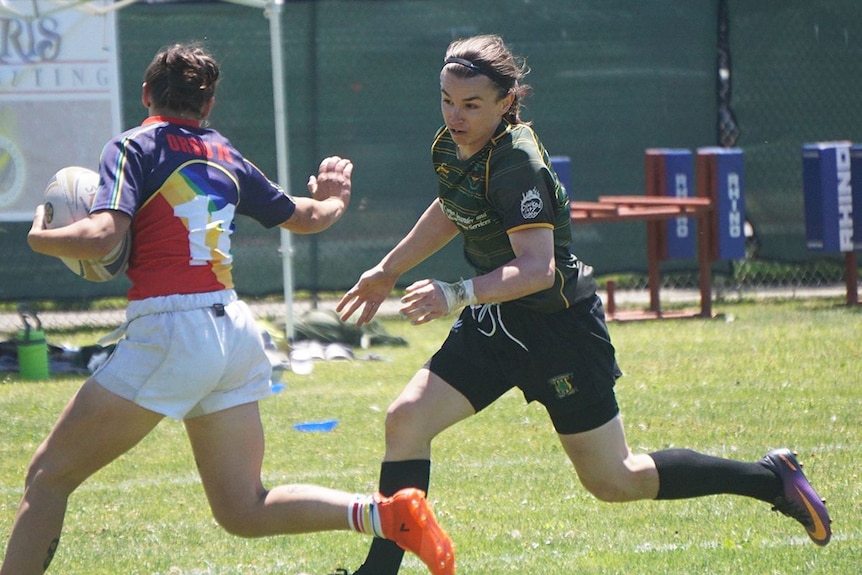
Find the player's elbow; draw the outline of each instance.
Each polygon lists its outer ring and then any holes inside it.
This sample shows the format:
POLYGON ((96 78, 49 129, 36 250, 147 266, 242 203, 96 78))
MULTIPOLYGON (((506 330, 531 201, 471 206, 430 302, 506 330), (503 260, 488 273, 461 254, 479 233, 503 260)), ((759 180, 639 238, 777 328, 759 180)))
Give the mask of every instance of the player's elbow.
POLYGON ((83 236, 84 241, 80 245, 81 253, 76 256, 82 258, 95 259, 102 258, 111 254, 124 239, 127 230, 118 228, 112 225, 101 225, 92 227, 89 233, 83 236))
POLYGON ((87 246, 87 251, 88 253, 83 256, 92 259, 99 259, 109 255, 114 251, 123 239, 122 235, 111 234, 94 238, 87 246))
POLYGON ((553 260, 546 265, 536 265, 528 274, 532 281, 533 285, 532 287, 537 291, 549 289, 554 286, 556 271, 553 260))
POLYGON ((97 259, 110 255, 124 239, 131 223, 131 219, 126 215, 119 212, 109 211, 101 211, 90 215, 80 234, 82 239, 81 250, 85 252, 77 255, 77 257, 97 259))
POLYGON ((549 289, 554 285, 555 281, 556 273, 556 269, 552 262, 547 267, 543 268, 542 272, 539 278, 542 283, 544 287, 543 289, 549 289))

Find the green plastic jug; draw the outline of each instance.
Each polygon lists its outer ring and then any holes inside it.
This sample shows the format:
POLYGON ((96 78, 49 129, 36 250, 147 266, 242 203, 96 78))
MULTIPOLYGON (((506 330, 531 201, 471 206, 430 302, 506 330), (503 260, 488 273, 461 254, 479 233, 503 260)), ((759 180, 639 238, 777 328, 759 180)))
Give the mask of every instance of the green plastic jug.
POLYGON ((18 310, 20 316, 24 324, 23 328, 19 330, 16 344, 19 369, 19 373, 22 379, 35 380, 47 379, 50 375, 48 357, 48 348, 46 338, 39 319, 28 307, 22 304, 18 310), (30 319, 35 323, 35 327, 31 326, 30 319))

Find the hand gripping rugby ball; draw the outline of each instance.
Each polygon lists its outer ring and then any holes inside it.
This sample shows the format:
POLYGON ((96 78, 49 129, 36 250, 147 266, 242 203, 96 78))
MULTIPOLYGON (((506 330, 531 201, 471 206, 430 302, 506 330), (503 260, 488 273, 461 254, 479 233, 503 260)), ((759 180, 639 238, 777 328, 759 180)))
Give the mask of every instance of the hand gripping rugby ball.
MULTIPOLYGON (((52 178, 43 194, 46 229, 53 229, 65 226, 87 217, 98 187, 99 179, 98 173, 82 167, 73 166, 61 169, 52 178)), ((122 241, 104 257, 95 259, 58 258, 74 273, 85 280, 100 282, 111 280, 124 272, 128 264, 131 246, 131 232, 128 230, 122 241)))

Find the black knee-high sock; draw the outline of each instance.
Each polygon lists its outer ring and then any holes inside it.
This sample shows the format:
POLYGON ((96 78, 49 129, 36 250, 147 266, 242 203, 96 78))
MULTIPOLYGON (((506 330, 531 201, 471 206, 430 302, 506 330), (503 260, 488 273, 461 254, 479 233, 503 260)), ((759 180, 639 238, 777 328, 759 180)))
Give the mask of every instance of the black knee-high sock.
MULTIPOLYGON (((379 483, 379 490, 382 495, 389 496, 406 487, 415 487, 421 489, 427 493, 430 482, 430 460, 405 460, 407 461, 382 462, 379 483)), ((403 558, 404 551, 397 544, 387 539, 373 538, 365 563, 353 575, 395 575, 398 571, 403 558)))
POLYGON ((659 491, 656 499, 680 499, 719 494, 732 494, 746 496, 773 503, 776 497, 781 494, 781 481, 774 473, 764 466, 757 463, 740 462, 706 455, 685 449, 669 449, 650 454, 656 465, 659 477, 659 491))

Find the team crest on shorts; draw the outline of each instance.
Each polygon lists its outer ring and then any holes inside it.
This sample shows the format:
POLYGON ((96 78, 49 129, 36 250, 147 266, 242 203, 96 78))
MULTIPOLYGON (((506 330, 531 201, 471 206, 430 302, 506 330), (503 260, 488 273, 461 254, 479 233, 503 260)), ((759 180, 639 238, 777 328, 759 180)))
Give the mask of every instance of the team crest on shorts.
POLYGON ((578 392, 578 388, 571 381, 573 374, 569 373, 569 374, 560 375, 550 379, 549 383, 554 390, 558 398, 564 398, 573 395, 578 392))
POLYGON ((523 193, 520 204, 521 214, 524 219, 533 219, 537 217, 543 208, 543 202, 540 194, 537 188, 535 187, 523 193))

